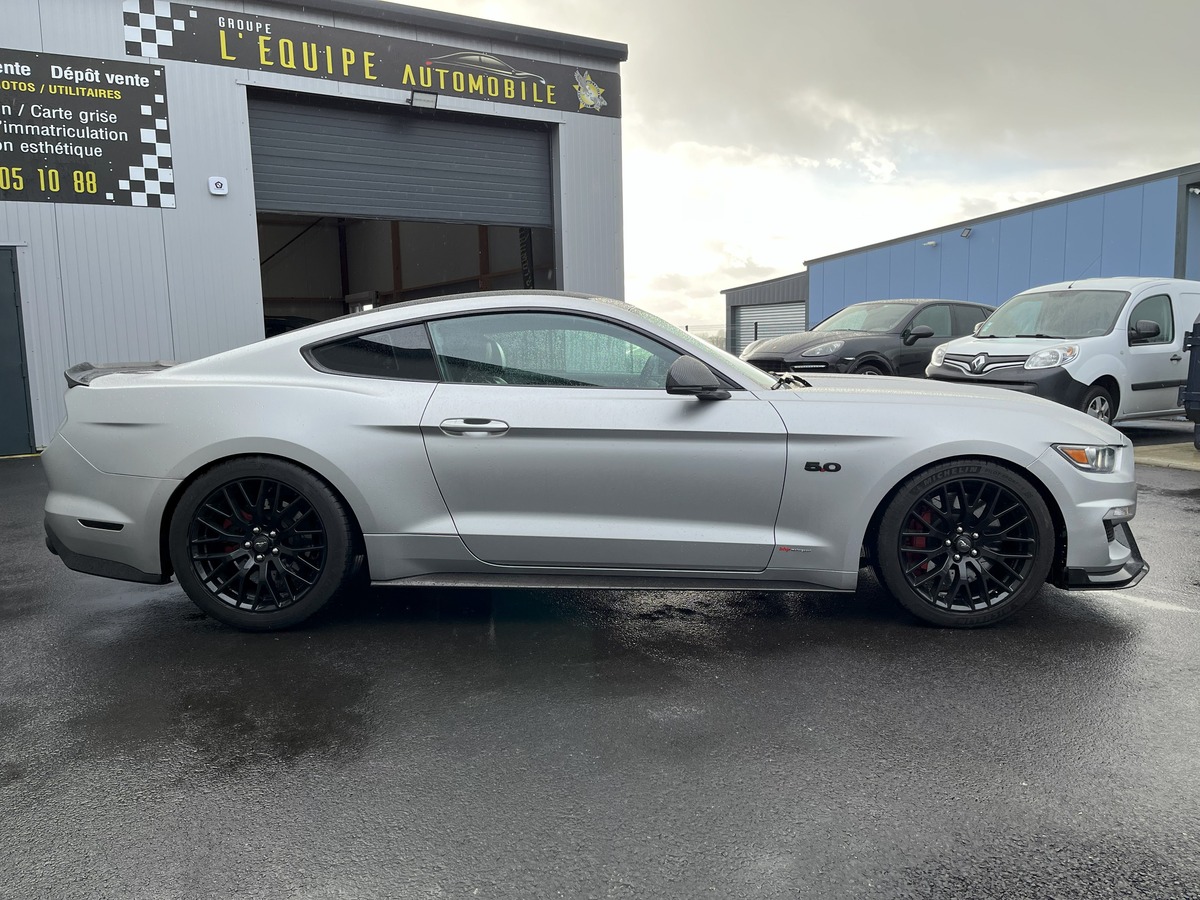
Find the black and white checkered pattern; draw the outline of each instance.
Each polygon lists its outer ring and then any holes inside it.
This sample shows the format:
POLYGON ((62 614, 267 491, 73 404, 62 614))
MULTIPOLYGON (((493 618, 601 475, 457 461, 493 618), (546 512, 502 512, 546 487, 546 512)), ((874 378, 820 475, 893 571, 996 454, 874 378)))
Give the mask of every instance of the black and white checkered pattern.
POLYGON ((165 94, 155 94, 153 105, 143 105, 140 110, 141 118, 140 139, 143 151, 141 166, 130 166, 127 179, 119 180, 118 186, 121 190, 130 191, 132 206, 164 208, 176 208, 176 203, 171 144, 166 109, 165 94))
POLYGON ((170 0, 124 0, 123 7, 124 34, 127 55, 159 59, 159 48, 173 46, 175 32, 184 30, 185 24, 183 20, 174 16, 170 0))

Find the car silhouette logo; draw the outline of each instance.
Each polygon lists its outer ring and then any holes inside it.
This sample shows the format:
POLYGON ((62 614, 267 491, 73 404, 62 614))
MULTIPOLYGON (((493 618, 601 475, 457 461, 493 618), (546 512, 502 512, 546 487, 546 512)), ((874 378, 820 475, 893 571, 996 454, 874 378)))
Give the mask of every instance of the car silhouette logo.
POLYGON ((982 374, 984 371, 988 363, 988 358, 986 354, 981 354, 972 359, 970 366, 971 373, 978 374, 982 374))

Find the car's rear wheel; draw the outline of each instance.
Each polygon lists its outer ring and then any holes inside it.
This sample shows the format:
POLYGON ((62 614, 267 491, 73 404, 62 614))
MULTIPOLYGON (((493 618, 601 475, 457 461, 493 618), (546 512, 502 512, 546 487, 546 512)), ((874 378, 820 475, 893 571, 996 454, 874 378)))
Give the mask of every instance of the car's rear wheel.
POLYGON ((306 470, 286 461, 265 457, 248 457, 221 463, 200 476, 183 493, 171 521, 168 542, 171 563, 181 585, 192 601, 210 616, 240 629, 260 631, 289 627, 303 621, 321 609, 351 577, 356 555, 354 533, 344 504, 328 485, 306 470))
POLYGON ((1042 588, 1051 568, 1055 547, 1054 525, 1045 500, 1029 482, 1007 468, 988 461, 967 459, 940 464, 908 478, 889 503, 881 519, 875 558, 884 583, 903 606, 918 617, 935 624, 956 627, 973 627, 997 622, 1020 609, 1042 588))
POLYGON ((1081 400, 1080 407, 1085 413, 1106 423, 1111 424, 1115 411, 1113 397, 1107 389, 1099 385, 1092 385, 1081 400))

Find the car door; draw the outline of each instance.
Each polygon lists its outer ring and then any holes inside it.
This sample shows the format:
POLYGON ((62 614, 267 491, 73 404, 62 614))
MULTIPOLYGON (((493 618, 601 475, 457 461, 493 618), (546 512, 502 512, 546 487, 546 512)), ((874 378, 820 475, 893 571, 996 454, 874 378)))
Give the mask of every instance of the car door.
POLYGON ((1127 346, 1126 365, 1129 377, 1129 390, 1127 395, 1121 398, 1120 409, 1121 414, 1143 414, 1166 411, 1177 407, 1178 386, 1186 380, 1187 371, 1182 346, 1182 335, 1175 326, 1175 317, 1172 299, 1167 293, 1157 293, 1135 301, 1129 313, 1125 338, 1127 346), (1152 337, 1138 337, 1135 330, 1137 321, 1151 321, 1159 326, 1159 333, 1152 337))
POLYGON ((904 329, 904 334, 908 334, 914 328, 921 325, 930 326, 935 334, 931 337, 917 339, 913 344, 902 344, 897 353, 897 375, 922 377, 934 348, 952 337, 952 322, 950 306, 946 304, 932 304, 922 308, 913 316, 904 329))
POLYGON ((427 323, 443 377, 422 416, 422 430, 435 477, 462 540, 478 559, 501 565, 633 569, 761 571, 771 556, 785 470, 786 438, 782 420, 769 403, 744 390, 732 390, 729 400, 703 400, 665 393, 666 370, 681 351, 619 323, 575 313, 534 310, 461 316, 427 323))

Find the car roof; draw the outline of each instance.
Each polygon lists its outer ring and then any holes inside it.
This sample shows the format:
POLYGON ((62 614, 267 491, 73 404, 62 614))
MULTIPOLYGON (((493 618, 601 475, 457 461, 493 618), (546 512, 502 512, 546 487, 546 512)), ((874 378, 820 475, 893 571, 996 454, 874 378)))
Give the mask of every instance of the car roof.
POLYGON ((935 303, 948 303, 975 306, 985 306, 990 307, 991 305, 976 301, 968 301, 951 298, 890 298, 868 301, 863 301, 846 306, 856 306, 894 304, 900 304, 913 305, 935 303))
POLYGON ((1151 285, 1174 286, 1200 291, 1200 281, 1188 280, 1165 277, 1127 276, 1083 278, 1030 287, 1019 293, 1034 293, 1052 290, 1119 290, 1131 292, 1151 285))

